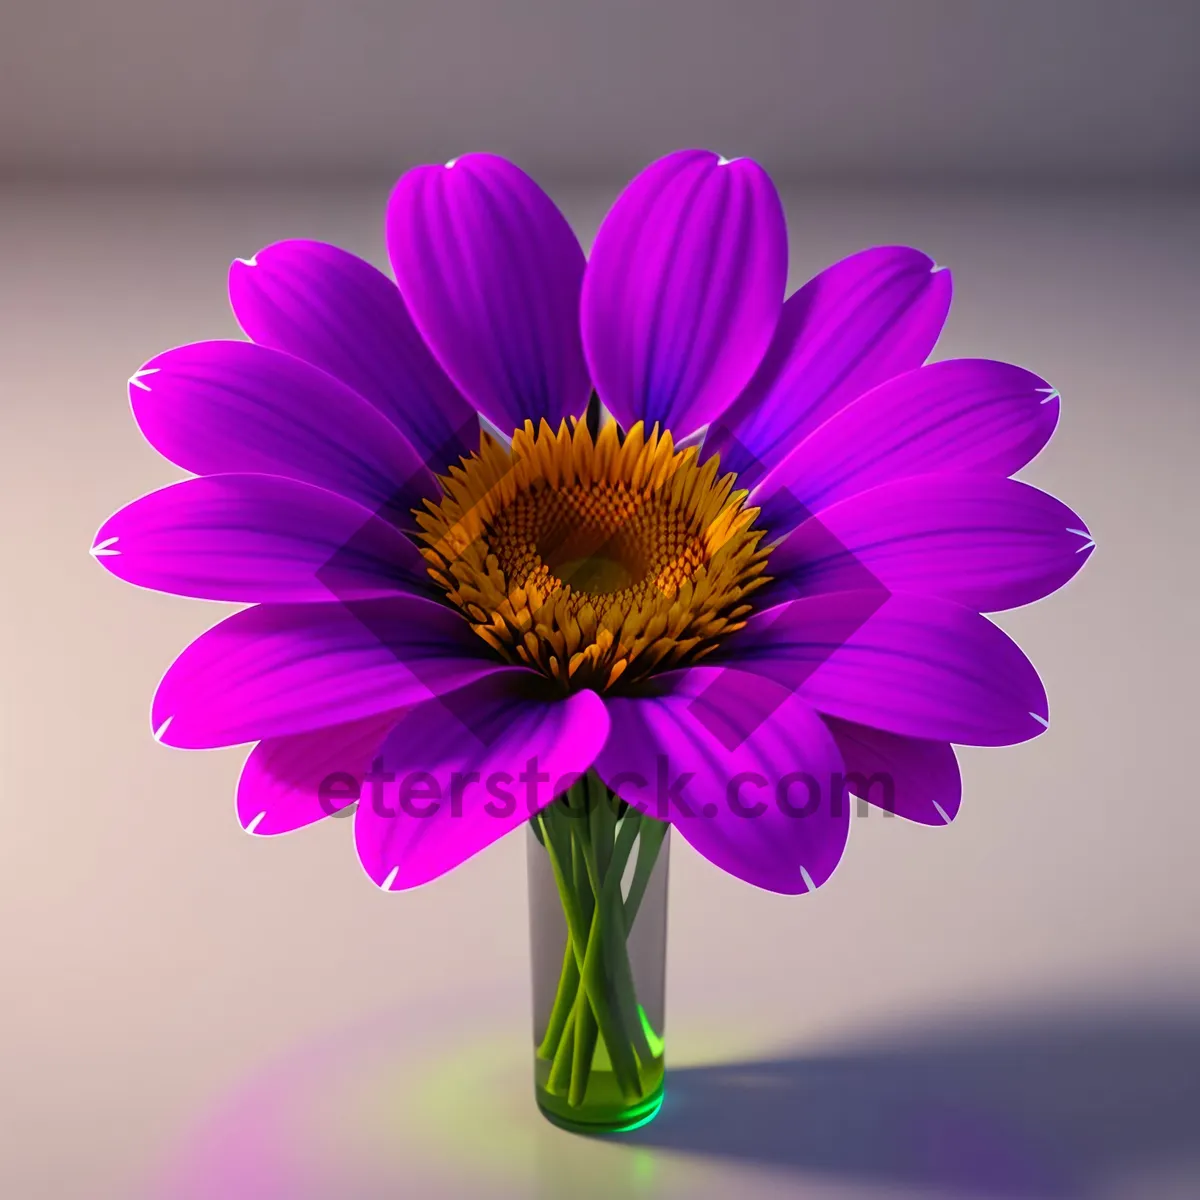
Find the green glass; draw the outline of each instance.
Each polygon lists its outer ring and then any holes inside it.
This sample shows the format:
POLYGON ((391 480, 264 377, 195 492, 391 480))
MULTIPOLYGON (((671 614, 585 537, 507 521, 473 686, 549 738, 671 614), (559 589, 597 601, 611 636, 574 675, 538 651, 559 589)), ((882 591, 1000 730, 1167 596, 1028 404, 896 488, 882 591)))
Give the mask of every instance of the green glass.
POLYGON ((669 826, 639 813, 614 797, 592 772, 529 822, 529 878, 533 982, 536 1101, 544 1115, 555 1124, 583 1132, 618 1132, 646 1124, 658 1111, 663 1099, 666 917, 669 826))

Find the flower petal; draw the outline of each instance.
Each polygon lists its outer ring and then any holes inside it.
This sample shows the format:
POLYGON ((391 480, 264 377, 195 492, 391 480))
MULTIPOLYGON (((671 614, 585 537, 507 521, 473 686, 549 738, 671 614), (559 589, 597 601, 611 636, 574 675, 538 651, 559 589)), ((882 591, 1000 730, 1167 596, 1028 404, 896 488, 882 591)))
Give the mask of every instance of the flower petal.
POLYGON ((411 509, 438 492, 436 481, 408 440, 376 409, 329 374, 288 354, 248 342, 216 341, 178 347, 154 358, 130 380, 130 398, 137 423, 150 443, 172 462, 195 474, 252 473, 280 475, 333 490, 406 526, 412 524, 411 509))
POLYGON ((695 848, 718 867, 760 888, 788 894, 808 892, 827 880, 840 860, 848 836, 849 810, 841 782, 842 760, 834 739, 812 708, 791 690, 744 672, 727 668, 697 667, 658 675, 647 695, 605 698, 613 731, 595 767, 615 792, 652 817, 669 820, 695 848))
POLYGON ((651 164, 625 188, 600 226, 591 253, 583 288, 582 321, 585 352, 599 396, 622 425, 659 422, 679 439, 702 426, 726 407, 749 381, 767 349, 780 316, 787 272, 787 241, 783 210, 771 179, 758 164, 748 159, 724 160, 706 150, 684 150, 651 164))
POLYGON ((341 603, 257 606, 234 614, 193 641, 174 662, 159 685, 152 708, 152 724, 159 741, 181 748, 209 748, 284 736, 363 718, 440 696, 502 668, 459 615, 444 606, 412 595, 341 603))
POLYGON ((387 249, 399 287, 416 325, 443 368, 486 417, 507 434, 528 419, 546 418, 553 425, 585 410, 591 389, 580 343, 578 314, 585 259, 575 235, 553 202, 532 179, 510 162, 491 154, 470 154, 444 165, 413 168, 399 179, 388 203, 387 249))
POLYGON ((442 701, 430 701, 410 711, 390 734, 380 754, 378 781, 369 797, 364 795, 355 818, 355 838, 360 860, 371 878, 387 891, 415 887, 444 874, 524 822, 589 768, 608 735, 608 721, 601 698, 587 690, 564 697, 553 695, 536 674, 513 666, 442 701))
POLYGON ((290 240, 269 245, 248 260, 235 260, 229 272, 229 294, 239 325, 255 343, 290 353, 333 375, 371 403, 403 433, 429 467, 438 474, 458 458, 479 449, 479 424, 476 412, 441 369, 417 331, 395 283, 369 263, 337 247, 314 241, 290 240))
POLYGON ((751 503, 763 508, 763 520, 773 529, 789 528, 807 515, 864 490, 892 480, 920 474, 964 471, 995 476, 1009 476, 1030 461, 1049 440, 1059 417, 1058 393, 1040 377, 1019 367, 993 360, 943 360, 900 375, 863 394, 802 440, 753 490, 751 503))
POLYGON ((906 737, 826 716, 825 721, 836 741, 843 757, 848 789, 854 795, 884 810, 921 824, 944 825, 953 820, 960 808, 962 791, 960 771, 953 747, 947 743, 906 737))
POLYGON ((827 268, 787 299, 775 337, 752 381, 707 432, 705 454, 719 453, 724 468, 738 472, 742 486, 751 486, 809 433, 864 392, 899 373, 920 366, 932 350, 947 316, 951 295, 950 272, 938 268, 927 255, 905 246, 866 249, 827 268))
POLYGON ((361 789, 360 782, 386 737, 403 713, 387 711, 364 719, 292 736, 266 739, 254 748, 243 767, 237 788, 236 809, 241 826, 257 836, 268 836, 290 832, 342 811, 355 803, 361 789))
POLYGON ((819 712, 908 736, 972 745, 1003 745, 1022 742, 1040 734, 1048 725, 1046 694, 1034 668, 1008 636, 978 613, 941 599, 861 591, 824 594, 788 602, 755 614, 726 644, 730 663, 793 688, 819 712))
POLYGON ((1010 479, 966 474, 937 474, 898 480, 844 499, 800 524, 771 552, 769 601, 855 589, 865 570, 890 591, 942 597, 980 612, 998 611, 1030 603, 1062 587, 1082 566, 1095 546, 1081 519, 1057 499, 1027 484, 1010 479))
POLYGON ((394 595, 399 591, 424 591, 428 584, 427 564, 414 544, 390 524, 349 499, 307 484, 273 475, 220 475, 188 479, 144 496, 113 515, 97 533, 93 549, 100 562, 115 575, 138 586, 197 598, 241 602, 294 602, 362 599, 394 595))

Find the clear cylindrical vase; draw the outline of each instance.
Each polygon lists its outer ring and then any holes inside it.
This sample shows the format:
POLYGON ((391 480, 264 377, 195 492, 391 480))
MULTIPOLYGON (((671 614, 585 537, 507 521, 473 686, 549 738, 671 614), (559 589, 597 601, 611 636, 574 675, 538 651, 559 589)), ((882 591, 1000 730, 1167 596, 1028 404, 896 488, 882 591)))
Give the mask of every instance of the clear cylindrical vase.
POLYGON ((592 772, 530 821, 528 839, 529 891, 532 954, 535 1094, 540 1109, 551 1122, 582 1132, 617 1132, 642 1126, 658 1112, 663 1099, 666 923, 669 826, 640 813, 614 796, 592 772))

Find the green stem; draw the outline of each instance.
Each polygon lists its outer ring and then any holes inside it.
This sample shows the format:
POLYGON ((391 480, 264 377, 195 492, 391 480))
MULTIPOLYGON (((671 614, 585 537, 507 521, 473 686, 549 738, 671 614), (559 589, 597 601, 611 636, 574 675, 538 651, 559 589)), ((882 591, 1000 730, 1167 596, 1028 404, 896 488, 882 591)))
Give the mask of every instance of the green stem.
POLYGON ((628 939, 661 849, 668 827, 627 806, 618 814, 612 795, 596 775, 591 772, 533 819, 535 831, 546 850, 562 904, 568 933, 556 992, 545 1034, 536 1052, 551 1063, 545 1088, 552 1094, 565 1097, 572 1108, 584 1105, 598 1044, 602 1038, 617 1086, 631 1104, 644 1096, 643 1071, 650 1069, 657 1056, 649 1041, 629 956, 628 939), (628 898, 623 898, 623 882, 635 844, 638 848, 628 898))
MULTIPOLYGON (((595 1054, 598 1032, 598 1025, 593 1008, 586 993, 581 990, 577 995, 571 1073, 568 1095, 568 1103, 576 1107, 583 1104, 595 1054)), ((597 930, 601 920, 600 910, 597 906, 589 935, 588 954, 592 952, 592 944, 599 941, 597 930)))
POLYGON ((544 1037, 537 1051, 538 1057, 553 1061, 574 1005, 579 983, 579 974, 572 941, 568 938, 565 944, 563 962, 552 1008, 544 1037))
POLYGON ((609 869, 614 850, 614 836, 617 824, 616 817, 608 788, 590 771, 583 784, 586 799, 591 839, 595 848, 599 878, 605 878, 609 869))
MULTIPOLYGON (((554 837, 553 820, 547 821, 544 810, 539 814, 550 864, 562 902, 570 939, 577 961, 581 983, 608 1051, 614 1074, 621 1091, 631 1102, 641 1098, 641 1089, 636 1060, 627 1040, 622 1038, 609 999, 600 951, 602 936, 590 936, 598 930, 604 906, 595 900, 589 929, 585 933, 583 913, 580 898, 563 869, 561 838, 554 837)), ((591 867, 586 842, 582 847, 590 875, 591 867)), ((576 1026, 579 1020, 576 1008, 576 1026)))
MULTIPOLYGON (((580 978, 578 965, 572 940, 568 939, 564 948, 564 956, 554 1002, 544 1037, 537 1051, 537 1056, 554 1061, 568 1020, 574 1007, 580 978)), ((591 891, 583 888, 585 869, 579 840, 571 828, 569 836, 572 883, 580 902, 581 916, 585 922, 591 924, 591 891)), ((543 846, 545 842, 538 820, 533 825, 543 846)), ((559 840, 560 854, 566 858, 565 848, 559 840)), ((567 803, 574 809, 571 796, 568 792, 567 803)), ((551 809, 551 821, 558 811, 551 809)))
POLYGON ((654 1058, 642 1025, 628 950, 627 935, 624 925, 624 910, 619 893, 607 904, 608 918, 604 923, 606 952, 616 1005, 621 1023, 642 1066, 647 1067, 654 1058))
MULTIPOLYGON (((561 1039, 566 1031, 567 1021, 572 1012, 580 981, 578 960, 573 937, 568 936, 564 948, 564 960, 546 1033, 537 1053, 544 1058, 554 1060, 561 1039)), ((537 832, 539 841, 547 851, 553 864, 553 855, 557 854, 559 863, 571 862, 571 881, 578 893, 579 864, 578 849, 572 840, 564 840, 553 804, 531 822, 537 832)), ((561 896, 562 886, 559 880, 559 890, 561 896)), ((590 912, 585 919, 590 920, 590 912)))
MULTIPOLYGON (((605 1043, 615 1070, 618 1058, 630 1060, 641 1091, 635 1058, 645 1049, 644 1063, 650 1057, 636 1009, 631 972, 628 972, 628 986, 623 988, 621 974, 613 969, 622 957, 628 969, 628 959, 624 944, 623 922, 616 914, 616 907, 621 901, 620 885, 625 863, 637 829, 623 837, 620 857, 614 852, 607 874, 601 872, 596 848, 585 835, 579 838, 588 877, 594 892, 594 917, 589 933, 584 969, 595 970, 613 1006, 614 1033, 619 1045, 606 1036, 605 1043), (619 932, 614 920, 623 925, 619 932)), ((577 1020, 577 1038, 583 1030, 577 1020)))
MULTIPOLYGON (((570 1084, 576 1015, 576 1006, 573 1002, 558 1044, 555 1051, 547 1083, 548 1090, 554 1095, 567 1095, 570 1084)), ((577 991, 577 996, 584 997, 583 991, 577 991)))
POLYGON ((664 838, 666 826, 649 819, 642 819, 637 810, 630 808, 622 821, 611 874, 616 886, 609 905, 610 915, 605 924, 610 971, 620 1017, 642 1066, 647 1066, 655 1056, 645 1035, 628 950, 628 937, 664 838), (634 840, 640 833, 639 852, 630 893, 632 904, 622 901, 620 887, 634 840))
POLYGON ((665 823, 645 817, 641 822, 641 835, 637 860, 629 892, 625 902, 625 925, 627 930, 632 929, 669 826, 665 823))

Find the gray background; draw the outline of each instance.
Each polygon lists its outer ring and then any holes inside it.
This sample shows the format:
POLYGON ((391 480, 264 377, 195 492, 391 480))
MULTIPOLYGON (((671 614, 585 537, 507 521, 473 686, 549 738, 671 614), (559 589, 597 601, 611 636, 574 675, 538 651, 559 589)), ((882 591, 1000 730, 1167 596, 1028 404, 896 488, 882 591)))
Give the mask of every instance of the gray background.
POLYGON ((270 175, 279 172, 333 180, 349 172, 387 178, 412 161, 439 161, 481 146, 511 155, 539 174, 616 181, 667 148, 698 143, 733 147, 782 176, 894 181, 897 177, 1043 181, 1194 179, 1199 169, 1200 8, 1189 0, 608 0, 445 0, 415 4, 394 0, 213 0, 188 4, 172 0, 7 0, 0 50, 0 156, 9 172, 270 175))
POLYGON ((1186 3, 535 3, 79 3, 9 3, 0 15, 0 504, 5 567, 0 606, 0 972, 0 1195, 25 1198, 372 1200, 387 1196, 916 1197, 1193 1197, 1200 1189, 1200 813, 1193 767, 1200 654, 1195 622, 1200 268, 1196 180, 1200 6, 1186 3), (1064 395, 1059 433, 1024 476, 1062 497, 1087 519, 1099 546, 1083 574, 1046 602, 1000 619, 1040 668, 1051 699, 1050 733, 1022 747, 962 753, 966 800, 952 828, 932 831, 875 815, 856 823, 844 864, 816 896, 787 900, 740 886, 676 843, 673 851, 668 1002, 669 1102, 656 1123, 621 1142, 586 1142, 541 1123, 530 1096, 524 845, 513 837, 419 892, 383 896, 356 866, 347 823, 333 821, 279 840, 252 840, 237 829, 231 796, 244 750, 184 754, 152 743, 149 697, 173 654, 227 609, 122 586, 87 557, 93 532, 114 509, 176 476, 142 441, 127 413, 125 378, 164 346, 237 333, 223 293, 227 262, 283 236, 322 237, 383 264, 381 210, 391 179, 408 165, 477 148, 505 151, 538 174, 587 242, 622 182, 647 158, 690 143, 760 157, 780 181, 789 214, 793 287, 840 255, 882 241, 915 243, 955 271, 956 304, 937 354, 1005 357, 1043 373, 1064 395))

